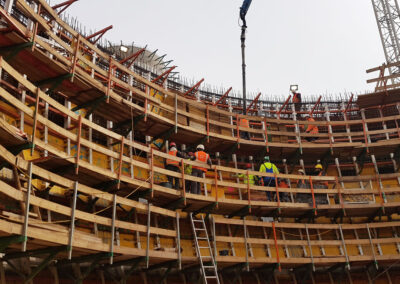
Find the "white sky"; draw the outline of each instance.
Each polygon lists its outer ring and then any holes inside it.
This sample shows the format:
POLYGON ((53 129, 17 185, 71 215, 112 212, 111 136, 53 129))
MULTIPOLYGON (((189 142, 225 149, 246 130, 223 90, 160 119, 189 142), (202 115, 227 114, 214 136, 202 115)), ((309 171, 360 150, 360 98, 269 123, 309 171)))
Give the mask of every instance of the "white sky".
MULTIPOLYGON (((302 95, 338 94, 346 91, 360 93, 375 87, 365 83, 366 79, 372 76, 365 73, 366 69, 380 65, 385 61, 371 2, 367 0, 253 0, 247 16, 247 82, 249 92, 262 92, 269 95, 287 95, 290 83, 299 83, 302 95)), ((89 29, 98 30, 111 24, 115 27, 105 35, 111 42, 129 44, 133 42, 141 47, 147 45, 151 51, 158 49, 160 55, 167 54, 165 60, 173 59, 181 75, 188 78, 199 80, 204 77, 205 83, 226 88, 231 86, 237 90, 241 90, 241 71, 240 28, 238 24, 238 13, 243 0, 84 0, 80 0, 72 5, 67 11, 89 29)), ((52 4, 62 2, 51 0, 52 4)))

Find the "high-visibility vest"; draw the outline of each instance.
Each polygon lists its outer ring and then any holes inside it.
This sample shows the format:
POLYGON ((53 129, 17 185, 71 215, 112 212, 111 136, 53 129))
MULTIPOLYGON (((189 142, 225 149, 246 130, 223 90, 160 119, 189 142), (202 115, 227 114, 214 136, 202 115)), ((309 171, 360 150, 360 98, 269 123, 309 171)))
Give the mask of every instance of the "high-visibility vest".
POLYGON ((248 184, 249 183, 250 185, 254 185, 256 182, 257 177, 255 175, 249 174, 247 177, 247 174, 239 174, 238 176, 239 178, 243 178, 244 184, 248 184))
POLYGON ((243 118, 242 117, 239 121, 239 126, 248 128, 250 127, 249 125, 249 121, 247 119, 243 118))
MULTIPOLYGON (((308 125, 306 132, 309 132, 311 134, 318 134, 319 132, 318 127, 315 125, 308 125)), ((312 122, 316 121, 314 119, 310 117, 311 118, 306 119, 311 122, 312 122)))
MULTIPOLYGON (((194 160, 197 162, 205 165, 206 167, 207 163, 208 159, 209 159, 209 155, 203 151, 198 151, 194 154, 196 159, 194 160)), ((199 169, 205 172, 207 172, 207 168, 199 166, 192 165, 194 166, 191 168, 199 169)))
MULTIPOLYGON (((167 159, 166 162, 167 165, 170 165, 179 166, 179 161, 176 161, 171 159, 167 159)), ((179 151, 176 150, 172 150, 174 151, 169 151, 168 154, 172 156, 176 156, 175 157, 177 156, 177 152, 179 151)))

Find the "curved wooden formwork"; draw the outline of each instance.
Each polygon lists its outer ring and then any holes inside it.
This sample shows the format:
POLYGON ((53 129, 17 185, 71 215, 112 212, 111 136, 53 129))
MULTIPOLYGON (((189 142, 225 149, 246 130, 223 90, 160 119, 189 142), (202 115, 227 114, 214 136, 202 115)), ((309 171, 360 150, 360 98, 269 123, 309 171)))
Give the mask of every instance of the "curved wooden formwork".
MULTIPOLYGON (((269 115, 244 115, 218 108, 218 104, 203 102, 160 84, 157 78, 143 77, 118 59, 101 50, 61 20, 55 11, 43 0, 26 1, 16 0, 12 12, 0 7, 1 18, 7 23, 7 29, 0 31, 1 58, 0 107, 0 150, 1 166, 12 171, 11 177, 1 176, 0 197, 20 205, 10 211, 4 208, 0 227, 2 248, 9 266, 14 265, 12 259, 41 256, 58 260, 56 266, 61 273, 67 273, 76 263, 90 263, 85 277, 96 267, 109 279, 116 277, 112 269, 120 269, 118 279, 124 284, 132 274, 142 273, 151 277, 151 271, 164 272, 156 281, 163 281, 172 270, 178 278, 198 271, 198 265, 186 216, 187 212, 212 214, 209 224, 221 278, 230 279, 232 274, 248 283, 257 283, 274 278, 280 283, 293 282, 328 283, 348 269, 347 277, 360 274, 371 283, 383 277, 396 284, 393 273, 399 262, 398 227, 400 176, 398 172, 400 132, 398 125, 400 117, 398 100, 379 99, 378 105, 371 103, 375 95, 359 97, 359 104, 338 102, 338 106, 316 111, 317 122, 304 123, 303 114, 314 112, 316 106, 296 113, 294 106, 283 104, 281 108, 262 110, 269 115), (203 179, 165 169, 162 162, 167 159, 178 161, 182 169, 187 165, 199 165, 195 162, 170 156, 155 146, 157 139, 172 140, 189 147, 203 142, 211 153, 220 152, 222 156, 254 156, 253 162, 269 154, 284 173, 276 175, 243 170, 237 160, 221 164, 220 156, 215 155, 214 164, 203 179), (266 187, 241 183, 236 174, 273 177, 276 182, 285 180, 288 186, 266 187), (309 169, 318 158, 323 160, 327 176, 295 175, 297 169, 309 169), (201 195, 187 193, 184 189, 185 180, 204 183, 201 195), (166 175, 181 179, 181 190, 168 188, 161 181, 166 175), (143 143, 126 134, 133 130, 153 138, 143 143), (320 133, 316 135, 304 133, 304 124, 317 125, 320 133), (47 198, 26 194, 34 178, 35 194, 51 194, 47 198), (29 218, 24 218, 27 195, 33 208, 29 218), (241 118, 250 120, 250 128, 238 126, 241 118), (27 245, 28 253, 18 253, 21 242, 27 245), (273 201, 266 201, 266 191, 275 194, 273 201), (241 139, 241 132, 250 132, 250 139, 241 139), (314 143, 307 142, 306 137, 318 137, 314 143), (28 159, 31 163, 33 178, 29 174, 28 159), (253 271, 251 276, 242 273, 245 269, 253 271), (71 200, 78 200, 77 207, 71 206, 71 200), (307 187, 297 186, 303 180, 307 187), (72 194, 75 188, 79 198, 72 194)), ((28 281, 51 262, 34 264, 34 271, 24 278, 28 281)))

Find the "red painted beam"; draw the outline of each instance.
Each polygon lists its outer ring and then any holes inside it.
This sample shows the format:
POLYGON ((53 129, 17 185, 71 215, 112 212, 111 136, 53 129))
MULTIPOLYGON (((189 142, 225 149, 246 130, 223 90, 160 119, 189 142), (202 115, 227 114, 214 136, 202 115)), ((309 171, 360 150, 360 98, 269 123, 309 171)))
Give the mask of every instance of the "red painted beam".
POLYGON ((253 105, 253 103, 255 108, 258 101, 260 96, 261 96, 261 91, 256 97, 250 104, 247 108, 246 110, 246 114, 247 114, 249 110, 250 110, 253 105))
POLYGON ((156 78, 152 80, 152 82, 160 85, 161 87, 167 79, 169 75, 177 66, 173 66, 163 73, 156 78), (156 83, 161 79, 162 79, 160 83, 156 83))
POLYGON ((310 112, 310 117, 314 112, 314 111, 316 108, 320 103, 322 96, 320 96, 310 112))
POLYGON ((345 109, 344 112, 345 114, 347 112, 352 102, 354 95, 353 93, 352 93, 348 103, 347 104, 345 109))
POLYGON ((63 8, 58 12, 57 13, 58 15, 62 13, 64 11, 71 5, 75 2, 79 1, 77 0, 69 0, 64 2, 63 2, 54 6, 52 6, 52 9, 55 10, 59 8, 63 8))
POLYGON ((144 52, 145 52, 145 48, 142 49, 135 53, 121 60, 120 63, 123 64, 126 62, 129 62, 127 61, 132 60, 127 66, 127 68, 130 68, 140 55, 144 52))
POLYGON ((277 114, 279 117, 282 111, 288 104, 291 98, 291 95, 289 95, 289 96, 281 107, 277 113, 277 114))
POLYGON ((213 104, 213 106, 219 105, 228 95, 231 91, 232 89, 232 87, 230 87, 221 97, 218 101, 213 104))
POLYGON ((194 92, 198 90, 201 84, 204 80, 204 78, 203 78, 193 86, 187 91, 183 94, 184 97, 188 96, 191 92, 194 92))
POLYGON ((91 42, 95 44, 107 31, 113 28, 113 25, 111 25, 107 27, 94 33, 93 34, 86 37, 84 38, 87 40, 89 40, 97 36, 97 38, 93 41, 91 42))

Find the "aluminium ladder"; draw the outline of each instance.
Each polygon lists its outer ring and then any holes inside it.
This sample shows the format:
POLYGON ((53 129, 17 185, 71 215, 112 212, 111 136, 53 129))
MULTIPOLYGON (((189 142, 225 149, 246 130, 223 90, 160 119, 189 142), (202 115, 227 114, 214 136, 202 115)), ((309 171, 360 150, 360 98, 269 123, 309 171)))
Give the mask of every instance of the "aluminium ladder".
POLYGON ((190 219, 192 226, 196 250, 197 255, 200 261, 201 271, 203 278, 205 284, 212 283, 216 283, 220 284, 218 276, 217 267, 208 236, 207 229, 202 215, 200 220, 193 217, 192 213, 190 213, 190 219), (201 250, 203 249, 208 249, 209 253, 209 256, 202 255, 201 250), (211 264, 204 265, 204 259, 210 259, 211 264), (207 242, 207 246, 200 246, 199 241, 202 241, 202 243, 207 242))

